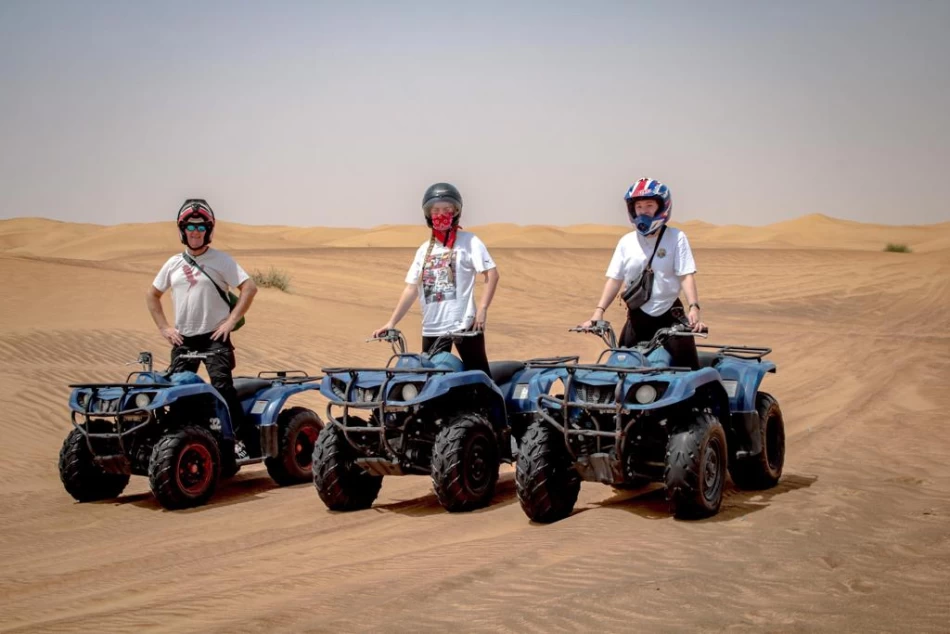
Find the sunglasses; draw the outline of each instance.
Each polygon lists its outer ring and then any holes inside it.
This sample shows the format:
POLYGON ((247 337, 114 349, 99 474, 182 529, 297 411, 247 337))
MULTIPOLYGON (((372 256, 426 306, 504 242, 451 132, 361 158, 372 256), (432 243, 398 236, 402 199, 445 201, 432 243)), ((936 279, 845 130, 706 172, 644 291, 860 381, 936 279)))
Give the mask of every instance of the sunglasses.
POLYGON ((186 230, 191 232, 196 231, 204 233, 208 229, 207 225, 203 224, 187 224, 185 227, 186 230))

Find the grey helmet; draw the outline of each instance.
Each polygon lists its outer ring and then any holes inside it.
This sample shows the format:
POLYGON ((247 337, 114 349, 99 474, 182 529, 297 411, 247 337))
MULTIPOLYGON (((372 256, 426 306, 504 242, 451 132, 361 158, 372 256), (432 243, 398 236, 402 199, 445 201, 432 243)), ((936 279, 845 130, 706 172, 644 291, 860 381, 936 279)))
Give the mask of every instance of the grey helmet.
POLYGON ((432 225, 431 214, 431 209, 434 204, 438 202, 450 202, 454 205, 456 209, 453 220, 453 226, 458 224, 461 214, 463 204, 461 195, 456 187, 447 183, 437 183, 430 186, 424 194, 422 204, 427 224, 431 229, 432 225))

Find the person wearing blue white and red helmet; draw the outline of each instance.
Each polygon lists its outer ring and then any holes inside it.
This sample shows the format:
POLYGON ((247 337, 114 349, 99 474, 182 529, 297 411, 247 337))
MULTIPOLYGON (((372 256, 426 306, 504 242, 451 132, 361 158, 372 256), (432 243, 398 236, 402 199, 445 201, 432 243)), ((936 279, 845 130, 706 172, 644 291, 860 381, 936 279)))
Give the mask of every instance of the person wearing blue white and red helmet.
MULTIPOLYGON (((627 310, 627 318, 619 339, 619 345, 626 347, 651 339, 657 330, 671 326, 679 320, 675 314, 685 309, 679 295, 684 294, 687 302, 686 317, 693 331, 698 332, 707 328, 702 321, 695 275, 696 266, 688 240, 684 232, 668 225, 672 210, 672 197, 668 186, 652 178, 642 178, 628 188, 625 198, 629 220, 635 229, 620 239, 606 272, 607 277, 600 300, 590 319, 579 326, 590 327, 593 322, 603 319, 606 309, 616 297, 625 283, 629 285, 639 279, 649 263, 654 275, 650 298, 638 308, 627 310)), ((697 368, 699 363, 693 337, 672 338, 668 345, 675 365, 697 368)))

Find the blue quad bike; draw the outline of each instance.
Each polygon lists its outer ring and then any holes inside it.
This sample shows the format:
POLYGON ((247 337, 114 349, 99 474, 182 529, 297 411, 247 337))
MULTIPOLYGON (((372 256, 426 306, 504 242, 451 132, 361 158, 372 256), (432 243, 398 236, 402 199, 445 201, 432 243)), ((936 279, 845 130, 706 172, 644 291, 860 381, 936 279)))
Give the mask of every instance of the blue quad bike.
MULTIPOLYGON (((394 352, 384 368, 351 367, 325 368, 320 392, 328 399, 327 422, 318 439, 312 459, 314 484, 320 497, 330 510, 352 510, 369 508, 376 499, 385 476, 417 474, 430 475, 439 503, 449 512, 468 511, 487 506, 493 497, 501 462, 512 463, 518 440, 533 420, 538 396, 549 391, 551 383, 567 373, 555 367, 529 367, 522 361, 490 362, 490 377, 480 370, 465 371, 459 358, 448 352, 429 354, 407 353, 406 341, 400 330, 388 330, 375 340, 389 342, 394 352)), ((576 357, 534 360, 555 364, 576 361, 576 357)), ((461 332, 442 336, 453 341, 479 333, 461 332)), ((445 340, 441 336, 432 349, 445 340)))
MULTIPOLYGON (((312 450, 323 424, 315 412, 301 407, 281 408, 290 396, 318 388, 319 379, 299 370, 264 371, 256 377, 236 377, 233 381, 244 411, 244 422, 236 437, 227 405, 217 390, 193 372, 165 373, 153 371, 152 353, 141 352, 137 361, 144 369, 130 373, 124 382, 75 384, 69 400, 73 428, 64 441, 59 458, 60 477, 67 492, 82 503, 119 497, 133 475, 147 476, 155 499, 168 510, 199 506, 212 498, 220 478, 232 477, 242 466, 263 461, 272 479, 281 486, 310 480, 312 450)), ((185 352, 181 358, 202 360, 215 353, 185 352)))
POLYGON ((516 465, 517 494, 523 510, 530 519, 544 524, 567 517, 573 510, 582 480, 601 482, 619 488, 639 488, 650 482, 663 482, 672 513, 678 518, 702 518, 718 513, 721 504, 727 468, 738 488, 765 489, 775 486, 781 477, 785 452, 784 418, 776 398, 758 389, 766 373, 775 372, 775 364, 765 359, 771 348, 697 344, 700 369, 670 367, 671 355, 664 346, 672 337, 696 336, 684 322, 658 331, 652 339, 630 348, 618 348, 610 322, 598 321, 587 330, 570 329, 599 335, 607 345, 595 364, 534 362, 531 366, 566 371, 562 394, 538 396, 537 419, 525 433, 516 465))

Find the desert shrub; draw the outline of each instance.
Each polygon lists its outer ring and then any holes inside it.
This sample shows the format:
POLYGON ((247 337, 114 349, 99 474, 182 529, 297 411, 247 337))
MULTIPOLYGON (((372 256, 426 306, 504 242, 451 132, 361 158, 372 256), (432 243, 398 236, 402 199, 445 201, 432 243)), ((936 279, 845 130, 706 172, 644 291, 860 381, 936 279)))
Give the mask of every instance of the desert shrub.
POLYGON ((904 244, 888 243, 884 249, 885 252, 910 253, 911 251, 910 247, 904 244))
POLYGON ((276 288, 287 293, 290 285, 290 275, 285 271, 271 267, 269 271, 265 273, 259 270, 255 270, 251 273, 251 277, 259 287, 263 287, 276 288))

